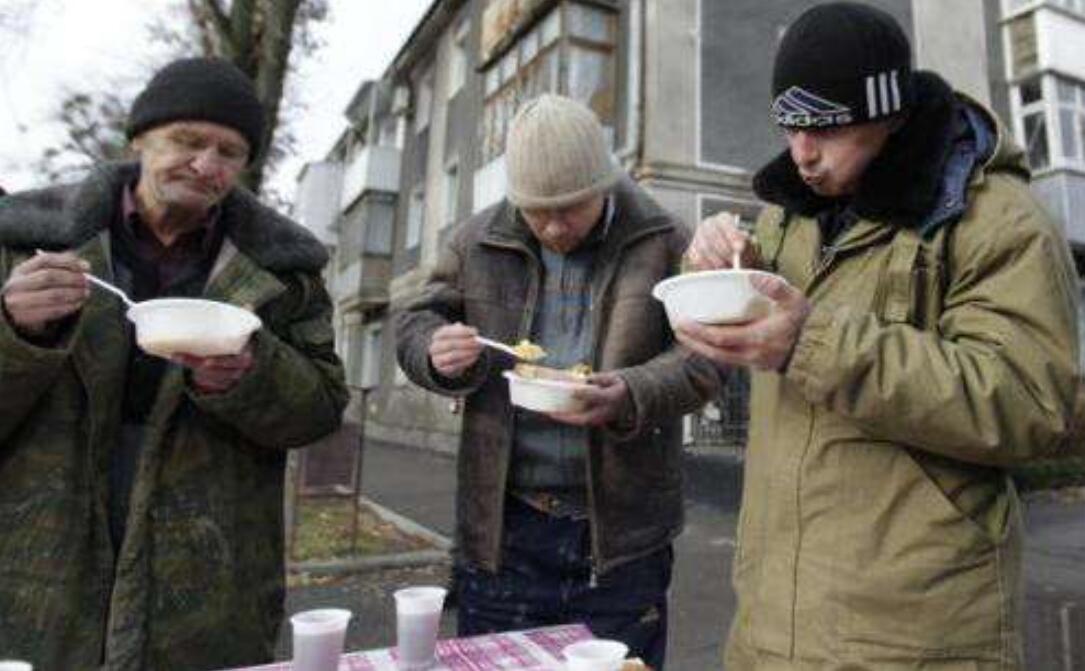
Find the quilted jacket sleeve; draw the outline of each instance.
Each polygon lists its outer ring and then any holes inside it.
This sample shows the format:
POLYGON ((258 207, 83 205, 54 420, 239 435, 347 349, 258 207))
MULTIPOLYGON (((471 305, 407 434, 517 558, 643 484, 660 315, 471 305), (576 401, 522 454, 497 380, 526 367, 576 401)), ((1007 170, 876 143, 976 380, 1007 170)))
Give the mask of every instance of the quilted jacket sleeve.
POLYGON ((974 212, 957 225, 948 254, 949 276, 937 329, 919 330, 907 324, 880 322, 875 315, 838 306, 816 306, 800 338, 786 376, 811 400, 858 422, 873 438, 898 442, 963 461, 993 465, 1015 465, 1056 450, 1070 424, 1078 376, 1077 285, 1072 262, 1062 234, 1033 201, 1024 182, 996 174, 974 203, 974 212))

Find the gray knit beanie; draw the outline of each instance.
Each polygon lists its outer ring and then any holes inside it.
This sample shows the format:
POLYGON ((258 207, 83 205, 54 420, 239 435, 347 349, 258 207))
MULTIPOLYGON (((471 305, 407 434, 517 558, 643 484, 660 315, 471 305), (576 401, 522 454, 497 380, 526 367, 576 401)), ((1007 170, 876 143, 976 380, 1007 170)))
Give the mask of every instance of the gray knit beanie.
POLYGON ((621 178, 622 172, 606 146, 601 125, 592 111, 572 99, 552 94, 544 94, 524 106, 513 119, 506 142, 507 197, 512 204, 520 208, 558 208, 567 206, 608 190, 621 178))

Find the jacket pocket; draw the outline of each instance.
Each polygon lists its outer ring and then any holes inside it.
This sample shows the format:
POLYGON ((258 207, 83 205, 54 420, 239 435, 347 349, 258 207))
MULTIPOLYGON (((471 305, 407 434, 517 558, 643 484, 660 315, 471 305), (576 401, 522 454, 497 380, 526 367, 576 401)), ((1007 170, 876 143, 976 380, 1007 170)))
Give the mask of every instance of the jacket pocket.
POLYGON ((924 241, 913 230, 901 229, 894 238, 876 290, 874 306, 877 314, 887 323, 907 323, 921 329, 935 328, 942 303, 942 275, 943 271, 941 254, 944 233, 937 234, 932 240, 924 241))
POLYGON ((955 505, 906 450, 888 444, 857 445, 848 456, 848 484, 855 489, 840 499, 847 512, 838 551, 838 569, 834 578, 833 599, 839 609, 839 643, 844 653, 883 654, 889 652, 922 657, 968 657, 998 659, 1002 630, 1010 606, 1004 585, 1012 583, 1003 572, 1015 570, 1004 563, 1004 552, 989 532, 955 505))

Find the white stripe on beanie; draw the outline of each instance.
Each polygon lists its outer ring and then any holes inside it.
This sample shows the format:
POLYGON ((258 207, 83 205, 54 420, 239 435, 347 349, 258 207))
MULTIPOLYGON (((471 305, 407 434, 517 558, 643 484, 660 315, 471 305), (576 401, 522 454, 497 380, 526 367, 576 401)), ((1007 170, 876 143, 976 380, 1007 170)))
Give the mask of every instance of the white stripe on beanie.
POLYGON ((899 85, 898 70, 891 70, 866 77, 866 89, 868 112, 868 118, 873 119, 877 117, 891 114, 900 111, 902 107, 902 100, 899 85))

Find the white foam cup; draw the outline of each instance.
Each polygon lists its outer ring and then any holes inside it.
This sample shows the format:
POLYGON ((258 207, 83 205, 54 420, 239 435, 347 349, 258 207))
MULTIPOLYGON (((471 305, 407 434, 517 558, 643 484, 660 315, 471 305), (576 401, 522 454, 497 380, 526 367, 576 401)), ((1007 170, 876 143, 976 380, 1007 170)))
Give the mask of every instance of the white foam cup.
POLYGON ((592 639, 574 643, 565 647, 562 652, 566 662, 566 671, 619 671, 628 652, 628 646, 620 641, 601 639, 592 639))
POLYGON ((403 671, 418 671, 430 668, 436 662, 436 643, 441 614, 447 590, 441 587, 419 586, 400 589, 394 593, 397 619, 397 653, 398 667, 403 671))
POLYGON ((300 612, 290 617, 293 630, 293 663, 292 667, 294 671, 338 671, 346 630, 352 614, 350 610, 328 608, 300 612))

